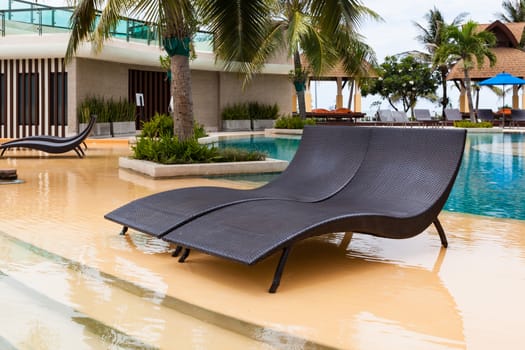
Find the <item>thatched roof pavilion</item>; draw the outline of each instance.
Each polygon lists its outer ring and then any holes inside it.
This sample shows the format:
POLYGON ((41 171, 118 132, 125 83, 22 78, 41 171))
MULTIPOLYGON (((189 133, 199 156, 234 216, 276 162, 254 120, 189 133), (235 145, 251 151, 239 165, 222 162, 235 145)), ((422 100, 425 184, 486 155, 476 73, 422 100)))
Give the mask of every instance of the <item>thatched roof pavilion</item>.
MULTIPOLYGON (((362 112, 360 90, 355 77, 350 76, 345 70, 342 63, 338 63, 333 67, 319 76, 309 76, 307 81, 306 94, 307 102, 306 100, 307 111, 311 111, 311 91, 310 86, 312 81, 334 81, 336 84, 336 91, 335 95, 336 99, 336 109, 344 108, 346 103, 343 100, 342 90, 349 84, 354 84, 351 89, 351 97, 353 97, 353 103, 351 109, 355 112, 362 112)), ((372 67, 366 62, 363 63, 367 67, 368 77, 375 77, 376 75, 372 67)), ((301 60, 304 68, 308 70, 309 64, 305 56, 301 56, 301 60)))
MULTIPOLYGON (((497 40, 496 46, 490 50, 496 55, 497 60, 495 65, 492 68, 486 58, 482 67, 475 66, 470 72, 471 80, 478 81, 484 80, 504 71, 520 78, 525 78, 525 52, 523 48, 522 38, 524 37, 525 23, 504 23, 498 20, 490 24, 480 24, 479 29, 493 32, 497 40)), ((463 62, 459 61, 451 70, 447 78, 448 81, 456 81, 462 85, 462 80, 464 76, 463 69, 463 62)), ((521 86, 515 86, 512 101, 513 108, 519 108, 519 100, 518 91, 521 86)), ((460 108, 463 113, 468 111, 463 89, 460 98, 460 108)), ((525 96, 522 96, 523 104, 525 107, 525 96)))

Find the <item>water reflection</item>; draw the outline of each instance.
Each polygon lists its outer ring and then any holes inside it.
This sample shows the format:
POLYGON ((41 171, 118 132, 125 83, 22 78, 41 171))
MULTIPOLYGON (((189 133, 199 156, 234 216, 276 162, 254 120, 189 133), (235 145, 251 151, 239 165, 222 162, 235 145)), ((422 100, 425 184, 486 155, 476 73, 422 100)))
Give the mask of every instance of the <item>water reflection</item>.
POLYGON ((525 220, 525 210, 523 206, 525 187, 524 151, 525 147, 524 134, 469 134, 463 162, 451 195, 445 207, 448 210, 504 218, 512 218, 525 220))
MULTIPOLYGON (((452 192, 445 206, 446 210, 487 216, 525 220, 525 211, 523 207, 525 188, 525 135, 501 133, 479 134, 469 133, 462 165, 452 192)), ((253 137, 220 141, 220 146, 231 146, 266 152, 270 157, 290 161, 293 157, 299 143, 298 138, 282 138, 253 137)), ((224 177, 231 180, 264 183, 272 180, 275 174, 266 175, 232 176, 224 177)))

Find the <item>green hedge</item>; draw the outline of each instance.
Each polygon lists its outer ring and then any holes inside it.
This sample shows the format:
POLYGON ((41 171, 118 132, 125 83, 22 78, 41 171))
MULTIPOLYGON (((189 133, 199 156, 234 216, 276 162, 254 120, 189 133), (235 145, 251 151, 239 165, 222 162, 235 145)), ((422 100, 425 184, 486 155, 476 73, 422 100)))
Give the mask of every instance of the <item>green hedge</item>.
POLYGON ((299 116, 282 116, 278 119, 277 119, 275 124, 275 128, 280 129, 303 129, 305 125, 315 125, 315 121, 313 118, 309 118, 303 119, 299 116))
POLYGON ((492 128, 493 124, 490 122, 473 122, 468 120, 464 120, 462 121, 454 121, 454 127, 461 128, 492 128))
POLYGON ((231 105, 227 106, 222 110, 221 114, 222 120, 250 120, 259 119, 274 120, 278 118, 279 114, 279 108, 277 104, 270 105, 266 104, 262 104, 257 102, 248 102, 244 103, 238 103, 231 105))

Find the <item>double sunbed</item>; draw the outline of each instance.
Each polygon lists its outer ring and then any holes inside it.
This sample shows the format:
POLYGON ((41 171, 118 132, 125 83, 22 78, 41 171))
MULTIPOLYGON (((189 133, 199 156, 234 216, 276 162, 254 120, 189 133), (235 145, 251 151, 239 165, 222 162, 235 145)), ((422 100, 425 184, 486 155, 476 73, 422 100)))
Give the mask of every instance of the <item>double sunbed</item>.
POLYGON ((298 241, 314 236, 335 232, 354 232, 395 239, 412 237, 422 232, 430 225, 435 224, 443 246, 447 246, 446 236, 438 218, 453 185, 462 159, 466 132, 461 130, 389 128, 329 126, 305 128, 299 149, 286 171, 265 186, 252 190, 238 190, 215 187, 198 187, 162 192, 133 201, 109 213, 105 217, 124 226, 123 233, 130 227, 177 245, 174 256, 184 249, 179 261, 183 262, 187 259, 191 249, 250 265, 280 251, 281 255, 269 292, 276 292, 292 246, 298 241))

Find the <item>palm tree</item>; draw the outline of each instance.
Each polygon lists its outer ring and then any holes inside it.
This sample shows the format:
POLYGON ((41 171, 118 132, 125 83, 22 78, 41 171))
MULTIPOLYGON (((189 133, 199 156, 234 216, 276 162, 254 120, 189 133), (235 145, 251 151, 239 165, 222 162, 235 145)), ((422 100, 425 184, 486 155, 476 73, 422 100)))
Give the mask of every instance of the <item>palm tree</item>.
POLYGON ((442 88, 442 97, 441 101, 442 109, 442 117, 445 118, 444 110, 447 108, 449 102, 448 97, 447 84, 446 79, 453 62, 447 56, 445 61, 439 60, 437 55, 435 54, 437 50, 444 42, 443 32, 447 26, 459 26, 463 21, 467 13, 462 13, 455 17, 451 23, 447 24, 441 11, 434 7, 423 17, 427 20, 426 27, 418 23, 414 22, 414 24, 420 33, 416 38, 420 43, 424 45, 428 53, 421 58, 432 64, 435 69, 439 71, 442 88))
POLYGON ((373 69, 372 67, 377 66, 378 62, 374 50, 359 37, 352 38, 345 34, 338 42, 338 52, 345 72, 350 76, 354 78, 351 83, 348 104, 348 109, 352 108, 351 102, 354 93, 355 83, 359 84, 361 79, 368 77, 373 69))
MULTIPOLYGON (((124 15, 141 19, 157 28, 158 35, 171 60, 171 93, 173 100, 174 135, 183 140, 193 137, 193 108, 190 67, 190 43, 198 27, 198 21, 202 21, 214 35, 214 41, 217 57, 227 61, 235 61, 246 62, 253 58, 255 53, 261 46, 270 23, 268 0, 240 0, 232 2, 217 0, 161 0, 157 1, 145 0, 130 1, 126 0, 81 0, 77 5, 71 18, 72 30, 65 58, 69 60, 75 53, 82 41, 92 39, 100 51, 105 40, 109 38, 113 29, 124 15), (99 21, 92 32, 100 9, 101 11, 99 21)), ((243 69, 242 63, 238 69, 243 69)))
POLYGON ((363 17, 380 18, 377 14, 354 0, 331 1, 327 0, 277 0, 275 3, 273 20, 274 24, 267 38, 266 44, 261 48, 257 62, 261 63, 278 50, 287 49, 288 57, 293 58, 294 68, 290 73, 290 77, 295 87, 298 99, 299 113, 302 118, 306 117, 305 92, 305 86, 308 75, 319 76, 325 70, 333 66, 341 56, 344 41, 348 43, 360 39, 356 30, 363 17), (305 56, 309 64, 308 71, 304 68, 301 55, 305 56))
POLYGON ((517 0, 513 1, 511 0, 507 0, 502 2, 502 6, 505 13, 496 13, 497 18, 505 22, 525 22, 525 0, 517 0))
POLYGON ((461 60, 463 65, 464 79, 464 85, 466 90, 471 121, 476 122, 473 105, 471 89, 471 84, 470 71, 474 68, 475 64, 474 59, 478 67, 482 67, 484 63, 485 58, 488 58, 490 65, 493 66, 496 62, 496 55, 489 49, 496 44, 496 39, 493 33, 486 31, 479 31, 477 23, 470 20, 464 24, 461 28, 456 26, 447 26, 443 33, 443 43, 435 52, 437 60, 445 62, 451 59, 458 61, 461 60))

